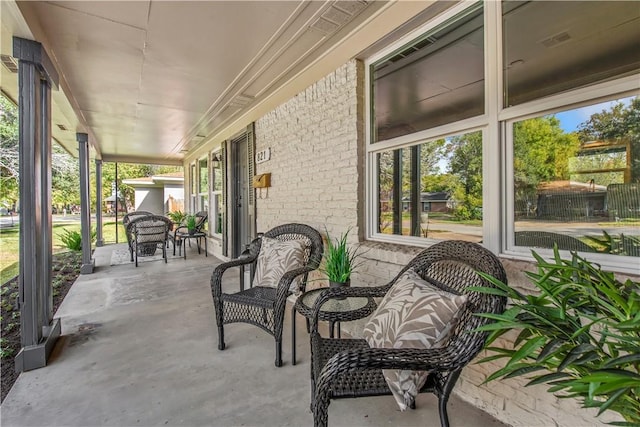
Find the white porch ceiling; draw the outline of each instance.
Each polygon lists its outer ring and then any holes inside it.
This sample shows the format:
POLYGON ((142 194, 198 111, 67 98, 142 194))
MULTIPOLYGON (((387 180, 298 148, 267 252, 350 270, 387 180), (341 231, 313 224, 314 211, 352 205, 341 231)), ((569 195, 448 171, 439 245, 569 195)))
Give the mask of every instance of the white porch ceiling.
MULTIPOLYGON (((16 2, 3 0, 0 5, 2 14, 2 55, 12 55, 11 39, 13 35, 41 42, 58 68, 61 78, 60 91, 54 93, 53 135, 69 152, 76 153, 75 132, 87 132, 96 157, 109 161, 181 164, 186 153, 193 154, 202 144, 225 137, 247 125, 261 111, 274 107, 295 93, 294 86, 300 90, 367 47, 388 32, 429 6, 433 2, 301 1, 32 1, 16 2)), ((1 65, 2 91, 16 100, 17 78, 1 65)))

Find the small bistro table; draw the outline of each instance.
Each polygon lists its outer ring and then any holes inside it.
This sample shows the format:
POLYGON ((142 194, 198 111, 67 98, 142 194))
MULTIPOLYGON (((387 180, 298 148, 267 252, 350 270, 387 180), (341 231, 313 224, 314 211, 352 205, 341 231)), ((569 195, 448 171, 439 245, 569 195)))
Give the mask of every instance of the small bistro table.
POLYGON ((186 247, 185 245, 189 239, 196 239, 198 254, 200 254, 201 250, 200 239, 204 238, 205 245, 204 250, 206 258, 208 256, 207 247, 207 236, 205 232, 195 232, 193 233, 176 231, 175 235, 174 248, 174 255, 175 253, 175 247, 176 241, 179 241, 179 251, 183 253, 184 260, 186 257, 186 247))
MULTIPOLYGON (((338 329, 338 337, 340 337, 340 322, 345 321, 351 321, 361 319, 371 314, 376 309, 377 305, 372 297, 354 297, 339 299, 331 299, 325 302, 320 310, 318 319, 324 321, 331 319, 329 326, 330 337, 334 338, 334 327, 336 322, 338 329)), ((292 361, 292 365, 296 364, 295 340, 296 328, 296 311, 304 316, 307 320, 307 326, 309 320, 313 315, 313 307, 315 302, 322 292, 329 288, 319 288, 304 293, 298 297, 293 307, 292 316, 292 349, 291 353, 292 361)))

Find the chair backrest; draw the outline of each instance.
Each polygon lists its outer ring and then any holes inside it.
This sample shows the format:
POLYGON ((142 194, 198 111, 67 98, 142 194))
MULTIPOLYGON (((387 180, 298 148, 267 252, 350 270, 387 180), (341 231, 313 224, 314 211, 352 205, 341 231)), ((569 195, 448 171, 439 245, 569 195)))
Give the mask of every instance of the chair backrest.
POLYGON ((483 348, 487 333, 477 332, 470 332, 478 327, 489 322, 486 318, 473 315, 476 313, 503 313, 507 298, 469 290, 468 287, 475 286, 494 287, 491 283, 479 276, 477 272, 482 272, 494 277, 506 284, 507 278, 503 265, 495 255, 480 245, 475 243, 455 240, 451 240, 438 243, 424 250, 408 263, 389 285, 391 286, 407 269, 414 269, 420 277, 444 290, 457 294, 466 294, 468 298, 468 303, 452 336, 449 345, 456 354, 457 359, 467 363, 483 348))
POLYGON ((133 238, 133 230, 130 226, 133 221, 137 219, 154 215, 153 213, 146 211, 135 211, 126 214, 122 219, 122 223, 125 229, 125 232, 128 242, 131 243, 133 238))
POLYGON ((130 224, 131 229, 136 243, 138 244, 145 243, 161 243, 166 242, 172 222, 167 217, 156 215, 150 215, 135 219, 130 224))
POLYGON ((197 232, 201 232, 206 224, 208 217, 208 215, 207 211, 202 210, 204 211, 200 211, 195 214, 196 218, 196 227, 195 229, 197 232))
POLYGON ((154 215, 153 213, 146 211, 136 211, 128 213, 123 217, 122 222, 125 227, 132 221, 140 217, 154 215))
POLYGON ((558 233, 542 231, 519 231, 515 233, 515 242, 516 246, 525 246, 543 248, 553 248, 555 243, 559 249, 564 250, 569 250, 585 252, 596 252, 596 250, 592 247, 578 239, 568 235, 558 233))
POLYGON ((304 242, 306 247, 305 255, 304 259, 305 265, 317 263, 318 267, 322 257, 324 246, 322 237, 318 231, 312 227, 304 224, 291 223, 277 226, 263 234, 266 237, 277 239, 282 241, 297 240, 304 242))

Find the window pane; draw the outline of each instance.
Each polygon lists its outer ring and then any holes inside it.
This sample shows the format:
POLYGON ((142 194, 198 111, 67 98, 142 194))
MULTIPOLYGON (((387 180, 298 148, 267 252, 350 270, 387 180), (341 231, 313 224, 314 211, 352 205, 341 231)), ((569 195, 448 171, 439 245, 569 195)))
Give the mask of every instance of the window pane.
POLYGON ((635 1, 504 1, 503 6, 503 21, 505 84, 505 106, 511 106, 572 89, 638 72, 639 66, 638 40, 640 40, 640 8, 635 1))
POLYGON ((551 248, 555 242, 560 249, 607 253, 617 255, 640 256, 640 142, 637 131, 640 114, 640 98, 634 97, 521 121, 514 124, 514 192, 515 246, 551 248))
POLYGON ((483 13, 481 5, 468 10, 450 22, 430 32, 371 67, 372 85, 372 113, 373 117, 372 142, 388 139, 479 115, 484 112, 484 76, 483 13))
POLYGON ((199 160, 199 193, 204 193, 208 191, 208 173, 207 158, 199 160))
POLYGON ((418 236, 433 239, 460 239, 479 242, 482 240, 482 133, 478 131, 449 138, 427 142, 417 146, 388 151, 378 154, 379 198, 378 229, 380 233, 387 234, 418 236))

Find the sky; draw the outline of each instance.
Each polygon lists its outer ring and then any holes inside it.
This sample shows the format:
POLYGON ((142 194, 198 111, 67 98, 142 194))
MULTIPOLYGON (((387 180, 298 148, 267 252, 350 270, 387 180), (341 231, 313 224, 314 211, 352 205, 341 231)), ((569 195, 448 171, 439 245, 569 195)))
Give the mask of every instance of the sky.
POLYGON ((566 132, 572 132, 578 130, 579 125, 589 120, 590 116, 595 113, 599 113, 610 108, 612 106, 619 102, 621 102, 626 105, 630 104, 633 97, 630 97, 621 99, 592 105, 572 110, 556 113, 555 117, 559 119, 561 128, 566 132))

